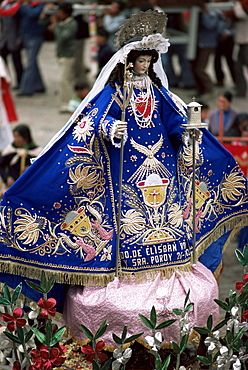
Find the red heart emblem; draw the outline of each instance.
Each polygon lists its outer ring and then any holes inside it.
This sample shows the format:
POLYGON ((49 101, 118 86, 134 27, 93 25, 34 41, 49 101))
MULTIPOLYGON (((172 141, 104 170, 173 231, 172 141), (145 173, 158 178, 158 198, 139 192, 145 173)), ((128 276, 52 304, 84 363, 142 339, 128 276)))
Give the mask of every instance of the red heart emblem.
POLYGON ((135 104, 136 108, 141 115, 145 118, 146 118, 150 115, 151 111, 151 107, 153 106, 153 101, 150 96, 147 100, 147 98, 140 97, 140 98, 138 97, 135 102, 135 104))

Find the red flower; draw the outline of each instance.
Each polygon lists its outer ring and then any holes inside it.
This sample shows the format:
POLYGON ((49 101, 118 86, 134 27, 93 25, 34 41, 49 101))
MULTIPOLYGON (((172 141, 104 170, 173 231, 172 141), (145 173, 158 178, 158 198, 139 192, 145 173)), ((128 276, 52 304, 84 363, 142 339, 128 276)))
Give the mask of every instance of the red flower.
POLYGON ((20 308, 16 308, 13 312, 13 316, 10 316, 12 315, 6 313, 2 314, 2 317, 3 321, 8 322, 7 326, 8 330, 12 332, 16 330, 17 330, 16 326, 20 327, 24 327, 26 324, 26 320, 24 319, 20 319, 20 318, 22 315, 22 311, 20 308))
POLYGON ((246 312, 243 312, 242 316, 241 321, 242 322, 246 321, 248 318, 248 310, 244 311, 246 312))
POLYGON ((43 345, 42 345, 40 349, 40 350, 35 349, 30 352, 32 359, 33 365, 29 367, 29 370, 50 370, 55 367, 57 367, 63 364, 65 360, 65 358, 59 356, 66 352, 66 347, 62 346, 54 347, 49 350, 47 346, 43 345))
POLYGON ((15 361, 13 364, 12 370, 21 370, 21 365, 19 361, 15 361))
POLYGON ((99 352, 104 349, 105 344, 104 341, 100 341, 96 343, 96 347, 95 351, 90 345, 84 345, 81 349, 81 350, 85 355, 86 353, 86 360, 92 363, 94 359, 98 358, 101 362, 107 361, 108 357, 106 354, 99 352))
POLYGON ((239 289, 241 294, 244 286, 248 281, 248 273, 246 273, 243 277, 243 282, 237 282, 236 284, 236 288, 238 291, 239 289))
POLYGON ((40 316, 45 319, 48 319, 48 315, 49 315, 54 317, 57 309, 53 308, 56 304, 56 300, 54 298, 50 298, 46 300, 43 298, 41 298, 37 303, 40 308, 44 309, 45 310, 41 311, 40 316))

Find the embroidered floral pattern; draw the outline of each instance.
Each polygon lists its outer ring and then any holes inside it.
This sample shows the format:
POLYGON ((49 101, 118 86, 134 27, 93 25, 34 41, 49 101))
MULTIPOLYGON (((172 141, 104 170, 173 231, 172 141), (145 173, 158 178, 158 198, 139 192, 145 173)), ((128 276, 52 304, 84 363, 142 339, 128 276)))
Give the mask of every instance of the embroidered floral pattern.
POLYGON ((239 200, 238 199, 242 194, 242 190, 245 189, 245 185, 243 179, 243 178, 238 171, 232 171, 229 175, 225 175, 224 180, 222 184, 222 188, 221 192, 224 199, 227 203, 230 200, 235 201, 239 200))
POLYGON ((19 214, 19 218, 14 223, 15 225, 19 225, 14 229, 14 234, 21 233, 18 237, 18 239, 23 240, 23 244, 36 243, 39 237, 42 228, 44 228, 47 222, 45 218, 41 217, 38 217, 36 214, 33 218, 30 214, 19 214))
POLYGON ((73 136, 76 141, 77 139, 77 142, 84 141, 86 141, 87 136, 90 136, 92 131, 94 130, 93 125, 92 117, 86 116, 80 120, 74 128, 73 132, 73 136))

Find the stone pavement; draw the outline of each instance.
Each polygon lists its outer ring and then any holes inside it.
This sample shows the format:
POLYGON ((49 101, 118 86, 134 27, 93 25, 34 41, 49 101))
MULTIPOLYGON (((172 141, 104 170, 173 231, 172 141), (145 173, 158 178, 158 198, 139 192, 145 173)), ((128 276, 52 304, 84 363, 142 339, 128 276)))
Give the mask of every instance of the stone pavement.
MULTIPOLYGON (((70 116, 69 114, 60 114, 58 111, 59 106, 58 97, 56 93, 58 76, 57 75, 58 70, 55 55, 55 47, 54 42, 45 42, 40 53, 39 62, 47 89, 46 94, 36 94, 31 97, 16 97, 15 101, 19 118, 19 123, 26 123, 31 127, 35 141, 43 147, 65 123, 70 116)), ((220 299, 224 300, 228 294, 230 289, 235 289, 235 285, 236 281, 242 281, 243 272, 242 267, 237 261, 234 251, 236 247, 236 238, 231 243, 224 255, 224 269, 219 279, 220 291, 220 299)), ((191 101, 194 91, 190 90, 174 89, 173 91, 183 99, 187 104, 191 101)), ((234 98, 233 106, 240 111, 248 111, 248 98, 239 99, 234 98)), ((215 94, 207 102, 212 110, 216 107, 215 102, 218 91, 217 88, 215 94)), ((225 88, 233 90, 230 77, 227 71, 226 76, 226 84, 225 88)), ((211 65, 209 65, 209 70, 213 77, 211 65)))

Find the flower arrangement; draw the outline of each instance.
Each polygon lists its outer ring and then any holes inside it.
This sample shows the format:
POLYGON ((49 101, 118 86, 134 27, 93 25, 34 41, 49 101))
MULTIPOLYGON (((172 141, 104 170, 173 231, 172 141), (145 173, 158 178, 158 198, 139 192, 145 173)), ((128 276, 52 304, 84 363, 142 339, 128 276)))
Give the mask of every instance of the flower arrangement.
MULTIPOLYGON (((198 369, 201 365, 222 370, 232 369, 237 370, 248 369, 248 275, 247 271, 248 261, 248 244, 242 251, 236 250, 236 255, 244 270, 243 282, 236 282, 236 290, 231 292, 225 302, 216 299, 215 301, 225 312, 225 318, 219 323, 213 327, 213 322, 211 314, 208 318, 206 327, 197 327, 191 328, 188 319, 188 314, 193 307, 194 303, 189 303, 190 290, 186 295, 183 309, 176 308, 172 310, 174 317, 157 325, 157 314, 154 306, 152 307, 149 318, 139 314, 141 320, 151 331, 151 335, 145 338, 150 353, 154 358, 154 369, 159 370, 173 369, 178 370, 186 369, 183 365, 182 356, 188 344, 190 332, 194 329, 202 339, 198 348, 198 369), (158 331, 173 324, 177 320, 180 330, 180 337, 178 343, 172 342, 172 350, 175 359, 174 363, 170 354, 164 359, 162 355, 162 334, 158 331)), ((5 358, 12 370, 35 370, 72 369, 66 365, 68 346, 61 344, 66 327, 59 328, 52 321, 56 313, 56 300, 52 298, 47 298, 47 294, 52 288, 55 282, 55 277, 47 279, 43 270, 40 285, 27 281, 30 287, 44 295, 37 303, 31 302, 28 306, 24 306, 20 296, 23 284, 19 284, 12 293, 5 284, 0 299, 0 304, 2 308, 1 322, 5 339, 0 342, 0 365, 5 358)), ((89 340, 88 344, 84 345, 79 349, 82 356, 90 365, 89 369, 98 370, 125 370, 127 364, 133 355, 132 344, 144 333, 128 336, 128 331, 126 325, 123 329, 121 336, 112 335, 117 347, 109 357, 104 351, 105 344, 101 338, 109 326, 105 320, 96 332, 92 333, 90 329, 81 324, 82 330, 89 340)), ((77 369, 85 368, 77 365, 77 369)))

